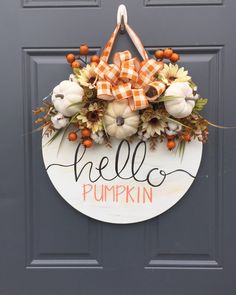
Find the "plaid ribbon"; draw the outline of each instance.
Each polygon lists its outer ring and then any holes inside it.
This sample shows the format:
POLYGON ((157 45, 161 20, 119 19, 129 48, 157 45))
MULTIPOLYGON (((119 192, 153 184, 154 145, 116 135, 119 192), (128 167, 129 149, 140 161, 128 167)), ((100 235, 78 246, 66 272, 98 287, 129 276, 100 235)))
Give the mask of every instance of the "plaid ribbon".
MULTIPOLYGON (((155 59, 147 59, 143 66, 142 66, 137 58, 133 58, 129 50, 115 53, 113 60, 113 64, 108 64, 106 60, 109 55, 110 50, 109 46, 113 46, 111 41, 106 45, 104 58, 101 59, 98 65, 95 69, 95 71, 98 76, 99 80, 97 83, 97 97, 101 99, 108 100, 115 99, 119 100, 128 99, 131 110, 137 110, 147 108, 149 101, 153 101, 159 97, 165 90, 165 84, 159 81, 154 81, 154 76, 160 68, 160 66, 155 59)), ((113 39, 117 36, 112 35, 113 39)))

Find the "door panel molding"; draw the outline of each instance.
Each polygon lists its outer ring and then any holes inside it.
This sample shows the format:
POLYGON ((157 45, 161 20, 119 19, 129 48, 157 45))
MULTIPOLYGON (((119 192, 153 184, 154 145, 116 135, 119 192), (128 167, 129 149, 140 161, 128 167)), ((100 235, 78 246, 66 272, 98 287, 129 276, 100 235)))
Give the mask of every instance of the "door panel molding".
POLYGON ((100 0, 71 0, 67 1, 65 0, 61 1, 55 0, 22 0, 22 6, 25 8, 56 8, 63 7, 61 8, 72 7, 88 7, 86 8, 93 7, 100 7, 101 3, 100 4, 100 0))
MULTIPOLYGON (((204 153, 199 172, 195 181, 190 189, 186 194, 185 198, 175 205, 175 210, 171 210, 167 212, 162 216, 147 223, 145 236, 146 246, 146 263, 145 268, 203 268, 222 268, 222 213, 223 175, 218 171, 223 171, 223 140, 221 131, 211 129, 211 134, 210 141, 217 142, 217 145, 209 144, 204 147, 204 153), (172 235, 166 235, 166 232, 172 232, 172 235)), ((209 97, 209 103, 205 113, 207 118, 213 122, 223 122, 222 113, 223 106, 222 90, 223 86, 221 77, 223 73, 223 46, 210 46, 174 47, 173 49, 179 53, 181 57, 181 64, 189 69, 190 74, 199 86, 199 89, 208 89, 208 93, 204 93, 203 97, 209 97), (193 74, 198 71, 201 66, 202 73, 202 77, 193 74)), ((152 55, 158 48, 146 48, 152 55)), ((161 48, 168 47, 164 45, 159 47, 161 48)))
POLYGON ((158 6, 181 6, 198 5, 198 6, 205 5, 223 5, 223 0, 144 0, 144 5, 148 7, 149 6, 153 7, 158 6))
MULTIPOLYGON (((26 194, 25 201, 26 223, 26 268, 51 267, 79 267, 84 268, 89 267, 102 268, 101 245, 102 243, 101 224, 79 213, 62 200, 48 179, 45 169, 42 162, 41 149, 41 137, 31 133, 35 129, 32 116, 32 109, 40 105, 43 97, 50 93, 52 88, 62 80, 66 79, 71 71, 70 66, 66 63, 65 54, 68 52, 76 52, 77 48, 22 48, 22 57, 24 112, 25 156, 25 182, 26 194)), ((98 52, 98 48, 93 48, 89 51, 91 55, 98 52)))

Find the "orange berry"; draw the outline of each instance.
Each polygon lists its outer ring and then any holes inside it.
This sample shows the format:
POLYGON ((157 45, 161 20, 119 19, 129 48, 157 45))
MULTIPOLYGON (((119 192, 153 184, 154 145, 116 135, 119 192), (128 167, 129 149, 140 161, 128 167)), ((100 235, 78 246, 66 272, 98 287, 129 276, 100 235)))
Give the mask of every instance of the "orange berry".
POLYGON ((164 57, 166 58, 170 58, 173 53, 173 50, 170 48, 166 48, 164 51, 164 57))
POLYGON ((176 146, 176 145, 175 141, 171 140, 170 139, 167 143, 167 147, 169 150, 173 150, 176 146))
POLYGON ((163 69, 164 67, 164 62, 162 61, 157 61, 157 64, 161 65, 160 66, 159 71, 163 69))
POLYGON ((90 137, 91 133, 90 129, 86 128, 85 128, 81 130, 81 135, 83 138, 90 137))
POLYGON ((175 137, 175 135, 167 135, 167 139, 169 140, 173 140, 175 137))
POLYGON ((91 62, 95 62, 98 63, 100 59, 98 55, 94 55, 92 56, 91 57, 91 62))
POLYGON ((184 141, 189 142, 191 141, 191 135, 188 133, 187 133, 182 136, 184 140, 184 141))
POLYGON ((75 60, 75 55, 72 53, 70 53, 66 55, 67 62, 69 63, 73 63, 75 60))
POLYGON ((78 137, 76 132, 70 132, 68 135, 68 140, 71 141, 76 141, 78 137))
POLYGON ((85 139, 83 142, 83 144, 86 148, 90 148, 93 144, 93 142, 91 138, 87 138, 89 139, 85 139))
POLYGON ((75 61, 71 64, 72 68, 80 68, 80 62, 76 60, 77 61, 75 61))
POLYGON ((154 56, 158 59, 163 59, 164 55, 164 51, 162 50, 156 50, 154 54, 154 56))
POLYGON ((175 63, 176 62, 180 59, 179 54, 175 53, 173 53, 170 57, 170 61, 175 63))
POLYGON ((82 44, 79 49, 80 56, 81 55, 88 55, 89 52, 89 48, 87 44, 82 44))

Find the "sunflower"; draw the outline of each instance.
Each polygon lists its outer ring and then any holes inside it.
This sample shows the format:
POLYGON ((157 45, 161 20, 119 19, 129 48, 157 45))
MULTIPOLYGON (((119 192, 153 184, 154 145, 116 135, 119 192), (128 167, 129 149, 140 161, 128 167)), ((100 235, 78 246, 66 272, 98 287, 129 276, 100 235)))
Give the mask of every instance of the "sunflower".
POLYGON ((77 117, 78 122, 80 127, 84 128, 84 127, 88 128, 92 130, 92 133, 95 133, 103 129, 103 127, 102 120, 105 109, 105 104, 102 102, 95 102, 93 103, 87 104, 80 110, 80 114, 77 117))
POLYGON ((96 80, 97 80, 95 70, 94 72, 95 66, 93 65, 89 65, 89 63, 86 67, 82 68, 76 76, 77 79, 81 86, 87 87, 91 89, 94 88, 95 88, 96 80))
POLYGON ((173 64, 166 65, 168 64, 164 64, 164 68, 159 72, 159 74, 158 78, 164 82, 165 84, 169 85, 174 82, 188 82, 192 79, 190 78, 192 77, 188 76, 188 71, 185 71, 184 67, 179 68, 177 64, 173 65, 173 64))
POLYGON ((152 137, 156 135, 161 135, 161 132, 164 132, 167 125, 160 114, 159 114, 157 110, 153 110, 152 108, 147 108, 141 116, 141 129, 146 138, 152 137))

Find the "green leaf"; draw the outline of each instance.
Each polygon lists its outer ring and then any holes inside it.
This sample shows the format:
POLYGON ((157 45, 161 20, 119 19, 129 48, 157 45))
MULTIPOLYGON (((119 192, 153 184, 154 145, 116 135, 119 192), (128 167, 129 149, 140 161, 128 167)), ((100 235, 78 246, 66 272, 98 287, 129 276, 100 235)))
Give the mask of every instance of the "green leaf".
POLYGON ((75 75, 79 75, 81 70, 79 69, 81 68, 73 68, 73 72, 75 75))
POLYGON ((70 123, 65 127, 67 128, 63 128, 63 132, 59 145, 58 144, 57 154, 58 156, 63 140, 64 142, 65 135, 67 130, 70 125, 70 123))
POLYGON ((107 132, 106 126, 104 122, 104 120, 102 120, 102 125, 105 133, 108 138, 109 136, 107 132))
POLYGON ((198 89, 197 88, 197 85, 191 80, 189 82, 189 86, 194 90, 198 89))
POLYGON ((82 102, 75 102, 77 103, 70 104, 67 108, 67 109, 73 106, 80 106, 84 103, 82 102))
POLYGON ((179 154, 180 159, 181 157, 181 162, 182 162, 185 150, 186 144, 186 142, 184 141, 179 141, 177 149, 176 153, 177 151, 179 154))
POLYGON ((52 143, 59 135, 62 131, 64 129, 60 129, 58 130, 54 133, 54 134, 45 145, 45 146, 52 143))
POLYGON ((66 132, 69 128, 70 126, 78 115, 80 113, 76 113, 75 115, 71 117, 69 122, 65 127, 64 129, 63 127, 63 134, 61 138, 60 142, 58 146, 57 155, 58 155, 63 141, 65 137, 66 133, 66 132))
POLYGON ((204 98, 200 98, 196 101, 195 106, 193 110, 193 112, 197 112, 202 110, 207 103, 208 101, 208 99, 204 98))
POLYGON ((168 101, 171 101, 176 99, 180 99, 183 97, 173 96, 160 96, 157 101, 154 102, 157 103, 168 101))

